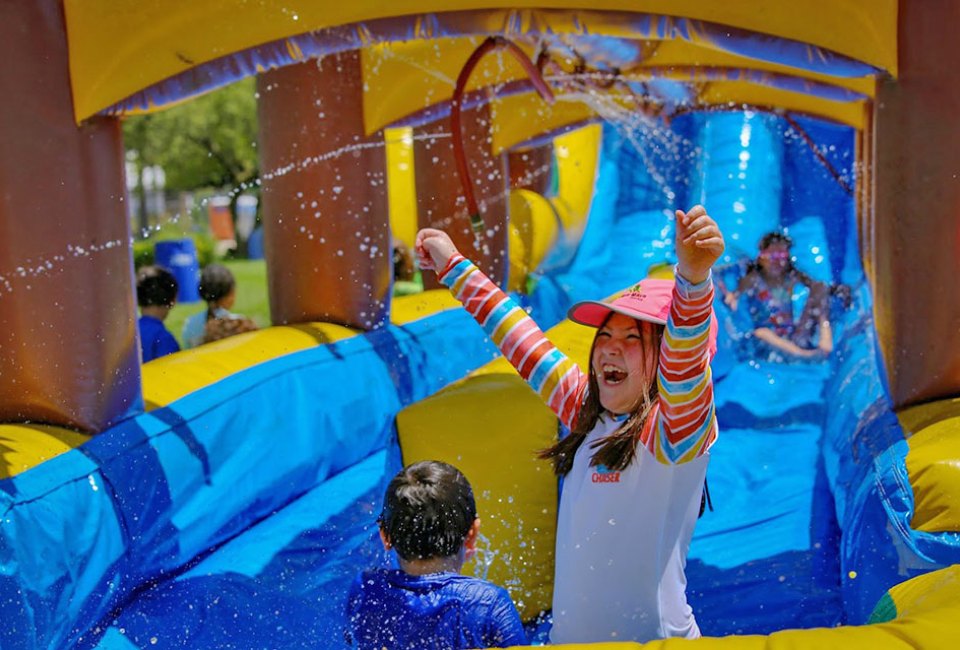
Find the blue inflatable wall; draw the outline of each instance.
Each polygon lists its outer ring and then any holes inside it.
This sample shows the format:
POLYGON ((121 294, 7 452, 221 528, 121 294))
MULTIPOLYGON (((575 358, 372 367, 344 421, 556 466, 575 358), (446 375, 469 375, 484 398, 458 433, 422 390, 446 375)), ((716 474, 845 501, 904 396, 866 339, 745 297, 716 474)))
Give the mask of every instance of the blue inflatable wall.
POLYGON ((397 469, 394 417, 401 408, 430 394, 493 358, 496 349, 474 331, 475 324, 464 311, 447 311, 402 327, 393 326, 263 363, 104 432, 83 446, 0 484, 0 645, 6 650, 103 646, 115 648, 313 647, 342 628, 341 613, 349 577, 371 563, 376 511, 384 483, 397 469))

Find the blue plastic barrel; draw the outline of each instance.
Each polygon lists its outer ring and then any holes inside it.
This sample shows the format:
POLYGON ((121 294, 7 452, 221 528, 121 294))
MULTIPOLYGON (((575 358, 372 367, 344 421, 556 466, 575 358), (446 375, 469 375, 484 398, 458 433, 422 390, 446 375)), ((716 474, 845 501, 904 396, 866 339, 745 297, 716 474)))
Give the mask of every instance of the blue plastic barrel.
POLYGON ((264 251, 263 228, 259 227, 253 231, 248 240, 248 259, 255 260, 264 259, 264 251))
POLYGON ((200 271, 196 248, 192 239, 182 239, 180 240, 162 241, 155 243, 155 263, 171 271, 176 278, 179 286, 178 293, 178 303, 192 303, 200 300, 198 289, 200 271))

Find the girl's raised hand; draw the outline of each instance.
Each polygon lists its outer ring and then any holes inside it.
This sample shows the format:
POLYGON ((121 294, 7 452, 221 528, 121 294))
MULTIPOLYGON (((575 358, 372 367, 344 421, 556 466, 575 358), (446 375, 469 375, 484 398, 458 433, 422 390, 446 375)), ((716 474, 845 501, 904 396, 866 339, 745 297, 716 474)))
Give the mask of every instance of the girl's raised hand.
POLYGON ((420 268, 426 270, 433 270, 437 272, 444 269, 452 256, 459 252, 448 235, 442 231, 426 227, 418 232, 415 242, 415 251, 420 268))
POLYGON ((697 205, 687 212, 677 210, 676 249, 678 261, 678 272, 695 285, 707 279, 710 269, 724 251, 724 240, 717 224, 707 213, 703 206, 697 205))

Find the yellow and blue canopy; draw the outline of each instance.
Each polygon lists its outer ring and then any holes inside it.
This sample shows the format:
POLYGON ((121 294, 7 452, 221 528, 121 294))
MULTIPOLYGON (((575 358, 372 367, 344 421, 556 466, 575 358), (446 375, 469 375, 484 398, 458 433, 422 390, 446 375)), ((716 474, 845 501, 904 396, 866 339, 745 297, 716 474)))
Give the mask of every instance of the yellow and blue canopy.
MULTIPOLYGON (((593 72, 614 72, 631 91, 682 110, 743 105, 815 115, 861 128, 877 75, 897 75, 897 0, 813 0, 803 3, 771 3, 760 0, 597 0, 587 3, 574 0, 491 2, 484 0, 322 3, 305 0, 264 0, 260 2, 204 1, 64 0, 75 114, 78 122, 98 114, 120 114, 156 110, 258 72, 344 50, 363 49, 366 95, 364 111, 368 131, 410 121, 419 113, 449 101, 457 73, 481 38, 495 33, 516 40, 532 54, 545 49, 568 73, 574 63, 593 72), (667 86, 666 94, 651 90, 653 82, 667 86)), ((472 90, 491 86, 506 95, 525 92, 519 67, 493 57, 475 75, 472 90)))

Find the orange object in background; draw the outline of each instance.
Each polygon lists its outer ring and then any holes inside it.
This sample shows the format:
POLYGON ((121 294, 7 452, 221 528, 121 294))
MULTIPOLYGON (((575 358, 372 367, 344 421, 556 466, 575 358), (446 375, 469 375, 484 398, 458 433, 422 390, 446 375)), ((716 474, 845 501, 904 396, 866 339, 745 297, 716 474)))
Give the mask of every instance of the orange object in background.
POLYGON ((207 206, 210 230, 214 238, 220 241, 236 241, 236 235, 233 221, 229 206, 229 199, 222 197, 214 197, 209 202, 207 206))

